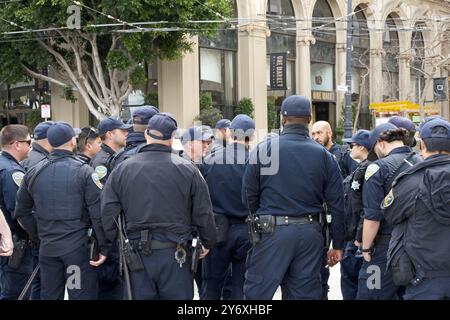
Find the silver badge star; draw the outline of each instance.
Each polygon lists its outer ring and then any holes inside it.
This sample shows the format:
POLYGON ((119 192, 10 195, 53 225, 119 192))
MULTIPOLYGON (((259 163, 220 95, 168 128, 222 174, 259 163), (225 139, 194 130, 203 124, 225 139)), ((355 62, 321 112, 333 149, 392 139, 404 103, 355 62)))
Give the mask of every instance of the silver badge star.
POLYGON ((351 188, 351 189, 355 190, 359 190, 360 186, 360 183, 359 182, 354 180, 352 183, 351 188))

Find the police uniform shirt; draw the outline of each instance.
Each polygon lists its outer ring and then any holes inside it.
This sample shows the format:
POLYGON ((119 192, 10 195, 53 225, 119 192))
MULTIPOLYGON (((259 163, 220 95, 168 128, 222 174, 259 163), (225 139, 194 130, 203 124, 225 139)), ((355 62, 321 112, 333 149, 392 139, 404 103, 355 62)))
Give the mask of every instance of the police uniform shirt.
POLYGON ((47 159, 49 155, 49 152, 44 148, 38 144, 34 142, 32 145, 32 148, 28 155, 28 158, 23 161, 22 164, 25 170, 26 171, 27 171, 38 163, 44 159, 47 159))
POLYGON ((450 196, 450 156, 443 154, 437 154, 430 157, 400 174, 393 185, 393 187, 383 200, 381 206, 386 221, 394 227, 393 236, 390 247, 395 248, 400 240, 404 244, 406 252, 415 265, 416 270, 420 269, 427 271, 433 270, 440 271, 447 271, 450 276, 450 196), (406 229, 402 229, 402 224, 406 222, 406 229))
POLYGON ((14 213, 16 202, 16 195, 19 187, 22 183, 25 172, 24 168, 18 163, 14 157, 5 151, 2 151, 0 155, 0 207, 4 214, 12 233, 20 235, 22 238, 26 238, 26 234, 20 226, 14 217, 14 213))
POLYGON ((87 244, 88 239, 87 230, 92 224, 101 249, 105 255, 109 246, 106 242, 100 219, 100 204, 101 184, 98 177, 90 166, 86 165, 71 152, 64 150, 55 150, 50 154, 50 158, 34 167, 25 175, 23 184, 17 193, 16 217, 34 239, 39 238, 40 242, 40 254, 51 257, 56 257, 64 255, 83 245, 87 244), (54 162, 49 165, 46 163, 50 160, 54 162), (38 173, 35 179, 33 177, 37 171, 38 173), (34 182, 30 187, 32 177, 34 182), (34 206, 35 213, 31 213, 34 206), (44 165, 48 166, 41 170, 44 165))
POLYGON ((81 160, 84 163, 89 165, 91 161, 91 158, 84 154, 80 154, 82 153, 78 154, 77 153, 77 158, 81 160))
POLYGON ((94 157, 91 162, 91 167, 94 168, 94 172, 99 176, 100 182, 104 185, 108 177, 112 170, 112 166, 111 165, 114 158, 115 154, 114 150, 107 145, 102 143, 100 151, 94 157))
POLYGON ((388 224, 384 220, 380 205, 385 197, 388 190, 385 190, 385 185, 390 173, 388 165, 386 163, 389 156, 396 154, 407 154, 411 152, 410 148, 406 146, 395 148, 387 157, 375 161, 369 165, 366 171, 363 193, 364 219, 375 221, 380 221, 381 223, 378 233, 381 234, 391 234, 392 227, 388 224))
POLYGON ((344 214, 343 185, 337 162, 332 155, 322 146, 309 137, 308 127, 301 125, 290 125, 285 127, 280 137, 275 137, 261 143, 250 153, 249 162, 244 175, 242 193, 242 198, 244 203, 248 202, 248 206, 251 211, 261 215, 304 216, 309 214, 323 212, 323 203, 327 203, 329 211, 332 216, 333 221, 332 225, 333 245, 336 249, 343 248, 345 232, 344 227, 344 214), (265 154, 271 155, 272 150, 275 155, 270 163, 263 159, 265 154), (270 174, 261 174, 263 170, 271 168, 275 171, 270 174))
POLYGON ((221 214, 237 218, 245 218, 248 214, 248 210, 242 202, 241 194, 242 186, 242 180, 245 170, 245 165, 248 158, 249 152, 245 145, 240 143, 233 143, 224 148, 223 147, 205 158, 204 163, 200 165, 200 170, 207 182, 213 206, 214 213, 221 214))
POLYGON ((163 145, 151 144, 143 147, 136 155, 117 166, 111 174, 104 188, 102 195, 102 220, 107 237, 112 240, 116 238, 117 230, 116 220, 120 213, 124 213, 127 232, 150 229, 153 234, 164 235, 164 239, 178 243, 182 243, 190 239, 193 226, 197 228, 201 239, 205 247, 211 247, 215 241, 215 226, 207 184, 196 167, 179 156, 173 153, 171 148, 163 145))

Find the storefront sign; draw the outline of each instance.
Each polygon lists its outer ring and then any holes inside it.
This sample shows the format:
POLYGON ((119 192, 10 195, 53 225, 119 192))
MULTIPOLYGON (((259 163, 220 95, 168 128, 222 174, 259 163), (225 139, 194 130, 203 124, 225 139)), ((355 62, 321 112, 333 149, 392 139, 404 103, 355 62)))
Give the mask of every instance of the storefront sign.
POLYGON ((434 101, 446 101, 447 99, 447 79, 445 78, 434 78, 433 81, 434 101))
POLYGON ((287 54, 285 53, 270 54, 270 86, 271 90, 287 90, 286 79, 286 70, 287 54))
POLYGON ((335 102, 335 92, 319 91, 312 91, 312 100, 315 101, 322 101, 331 102, 335 102))

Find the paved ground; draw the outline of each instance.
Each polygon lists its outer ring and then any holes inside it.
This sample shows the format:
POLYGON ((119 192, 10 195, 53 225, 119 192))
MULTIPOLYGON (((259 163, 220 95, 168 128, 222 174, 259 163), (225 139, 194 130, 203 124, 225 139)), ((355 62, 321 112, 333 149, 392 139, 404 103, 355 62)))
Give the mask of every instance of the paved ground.
MULTIPOLYGON (((329 300, 342 300, 342 296, 340 288, 340 264, 337 264, 337 265, 330 269, 330 276, 328 284, 329 282, 330 289, 328 297, 329 297, 329 300)), ((281 293, 280 289, 278 289, 273 299, 276 300, 280 300, 281 298, 281 293)), ((199 299, 196 287, 195 289, 195 293, 194 300, 198 300, 199 299)))

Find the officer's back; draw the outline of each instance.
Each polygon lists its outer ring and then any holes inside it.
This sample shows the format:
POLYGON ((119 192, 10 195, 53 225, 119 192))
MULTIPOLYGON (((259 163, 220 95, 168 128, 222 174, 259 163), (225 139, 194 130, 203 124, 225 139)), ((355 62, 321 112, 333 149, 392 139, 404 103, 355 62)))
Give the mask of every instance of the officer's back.
POLYGON ((149 144, 143 147, 138 154, 116 167, 106 183, 102 196, 102 219, 109 239, 115 240, 117 231, 116 218, 123 212, 125 228, 130 239, 142 243, 137 248, 145 272, 138 272, 139 268, 131 268, 131 289, 134 299, 192 299, 193 291, 193 277, 185 258, 188 240, 192 239, 192 231, 197 231, 204 248, 208 249, 215 243, 215 229, 207 186, 197 168, 188 161, 173 153, 171 148, 173 132, 177 129, 176 121, 169 114, 158 114, 150 119, 146 133, 149 144))
POLYGON ((255 238, 249 261, 244 288, 245 299, 271 299, 279 285, 283 283, 283 299, 319 299, 322 294, 320 278, 320 269, 323 259, 323 237, 319 223, 323 204, 327 202, 332 219, 333 249, 328 252, 328 263, 331 267, 341 259, 344 237, 343 186, 337 162, 325 148, 309 138, 308 125, 311 119, 311 104, 307 98, 300 96, 290 96, 283 101, 282 108, 284 128, 280 137, 271 139, 259 144, 257 148, 251 152, 244 176, 242 192, 243 200, 252 212, 257 214, 259 218, 251 217, 252 224, 261 234, 259 243, 255 238))
POLYGON ((21 163, 27 172, 31 167, 35 165, 44 159, 46 159, 52 150, 52 148, 48 141, 47 136, 47 131, 50 126, 55 122, 52 121, 47 121, 39 123, 35 128, 33 136, 34 140, 32 144, 32 148, 27 158, 21 163))

